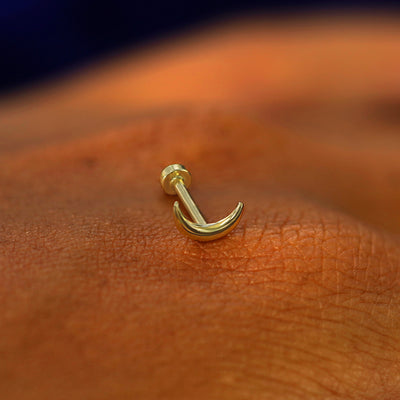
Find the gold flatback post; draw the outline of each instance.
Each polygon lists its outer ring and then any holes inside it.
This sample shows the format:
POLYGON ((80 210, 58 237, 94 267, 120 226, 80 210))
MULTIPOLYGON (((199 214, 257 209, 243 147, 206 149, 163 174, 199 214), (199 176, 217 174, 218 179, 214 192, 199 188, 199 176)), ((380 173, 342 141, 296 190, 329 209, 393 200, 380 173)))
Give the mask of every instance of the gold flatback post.
POLYGON ((187 219, 183 214, 177 200, 174 204, 173 210, 176 224, 179 230, 190 238, 201 241, 211 241, 223 237, 235 228, 241 219, 244 207, 243 203, 239 202, 236 208, 226 217, 215 223, 207 223, 205 219, 191 197, 187 189, 191 184, 191 175, 187 169, 182 165, 178 164, 172 164, 165 168, 161 173, 160 179, 161 185, 166 193, 172 195, 178 195, 185 207, 188 213, 194 222, 187 219))

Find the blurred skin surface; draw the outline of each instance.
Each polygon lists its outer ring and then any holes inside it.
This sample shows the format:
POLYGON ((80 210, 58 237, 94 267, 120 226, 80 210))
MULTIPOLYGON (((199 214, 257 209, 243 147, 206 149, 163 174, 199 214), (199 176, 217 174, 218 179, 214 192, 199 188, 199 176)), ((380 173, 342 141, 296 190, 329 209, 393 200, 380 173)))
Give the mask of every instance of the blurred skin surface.
POLYGON ((400 31, 397 19, 252 21, 232 24, 129 55, 58 83, 2 99, 0 113, 0 399, 400 399, 400 132, 400 31), (245 202, 245 214, 239 227, 223 240, 199 244, 180 235, 173 225, 172 198, 164 195, 157 180, 162 167, 175 162, 184 163, 193 174, 192 194, 210 222, 226 216, 239 200, 245 202))

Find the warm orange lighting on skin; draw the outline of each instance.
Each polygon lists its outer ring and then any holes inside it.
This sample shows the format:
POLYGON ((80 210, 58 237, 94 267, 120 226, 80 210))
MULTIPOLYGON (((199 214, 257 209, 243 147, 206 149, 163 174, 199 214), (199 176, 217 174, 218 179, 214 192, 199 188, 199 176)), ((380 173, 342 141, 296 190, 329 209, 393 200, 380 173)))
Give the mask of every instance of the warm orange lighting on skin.
POLYGON ((154 399, 351 399, 383 398, 389 393, 400 393, 398 366, 400 350, 400 301, 398 280, 400 261, 400 117, 400 31, 397 19, 368 19, 247 22, 210 30, 122 57, 63 81, 1 100, 0 113, 0 398, 9 400, 61 398, 154 399), (231 235, 214 242, 197 243, 179 234, 173 225, 171 199, 163 195, 158 180, 161 169, 170 162, 183 162, 198 179, 192 192, 208 219, 216 220, 240 199, 246 204, 246 214, 231 235))

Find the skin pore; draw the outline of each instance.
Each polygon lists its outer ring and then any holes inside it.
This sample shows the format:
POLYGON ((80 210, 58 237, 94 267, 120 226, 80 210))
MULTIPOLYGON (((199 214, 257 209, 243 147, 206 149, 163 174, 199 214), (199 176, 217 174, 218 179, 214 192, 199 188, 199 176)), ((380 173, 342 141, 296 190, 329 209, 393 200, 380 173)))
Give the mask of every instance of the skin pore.
POLYGON ((375 399, 397 399, 400 395, 400 317, 399 272, 400 258, 400 171, 399 100, 400 34, 393 20, 378 21, 285 23, 268 26, 260 22, 236 24, 120 59, 62 82, 1 100, 0 114, 0 398, 11 399, 375 399), (175 161, 186 165, 193 175, 192 195, 209 222, 225 217, 239 201, 245 202, 245 215, 236 230, 222 240, 202 244, 185 238, 175 228, 172 215, 173 197, 165 196, 157 180, 162 169, 175 161))

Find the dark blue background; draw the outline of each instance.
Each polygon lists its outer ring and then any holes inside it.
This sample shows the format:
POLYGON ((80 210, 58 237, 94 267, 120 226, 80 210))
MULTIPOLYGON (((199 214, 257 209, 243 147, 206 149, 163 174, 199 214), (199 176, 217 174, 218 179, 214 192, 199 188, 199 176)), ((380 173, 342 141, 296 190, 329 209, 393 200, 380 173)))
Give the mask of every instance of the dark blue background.
POLYGON ((138 44, 170 34, 178 33, 188 27, 224 17, 235 16, 256 11, 269 13, 304 12, 310 11, 343 8, 345 3, 345 10, 376 9, 391 9, 399 5, 399 1, 360 2, 348 1, 344 3, 330 1, 320 2, 310 1, 264 2, 255 0, 222 2, 189 0, 185 2, 173 0, 166 1, 144 0, 140 1, 132 0, 95 1, 81 0, 0 0, 0 92, 11 90, 55 74, 65 72, 125 46, 138 44))

